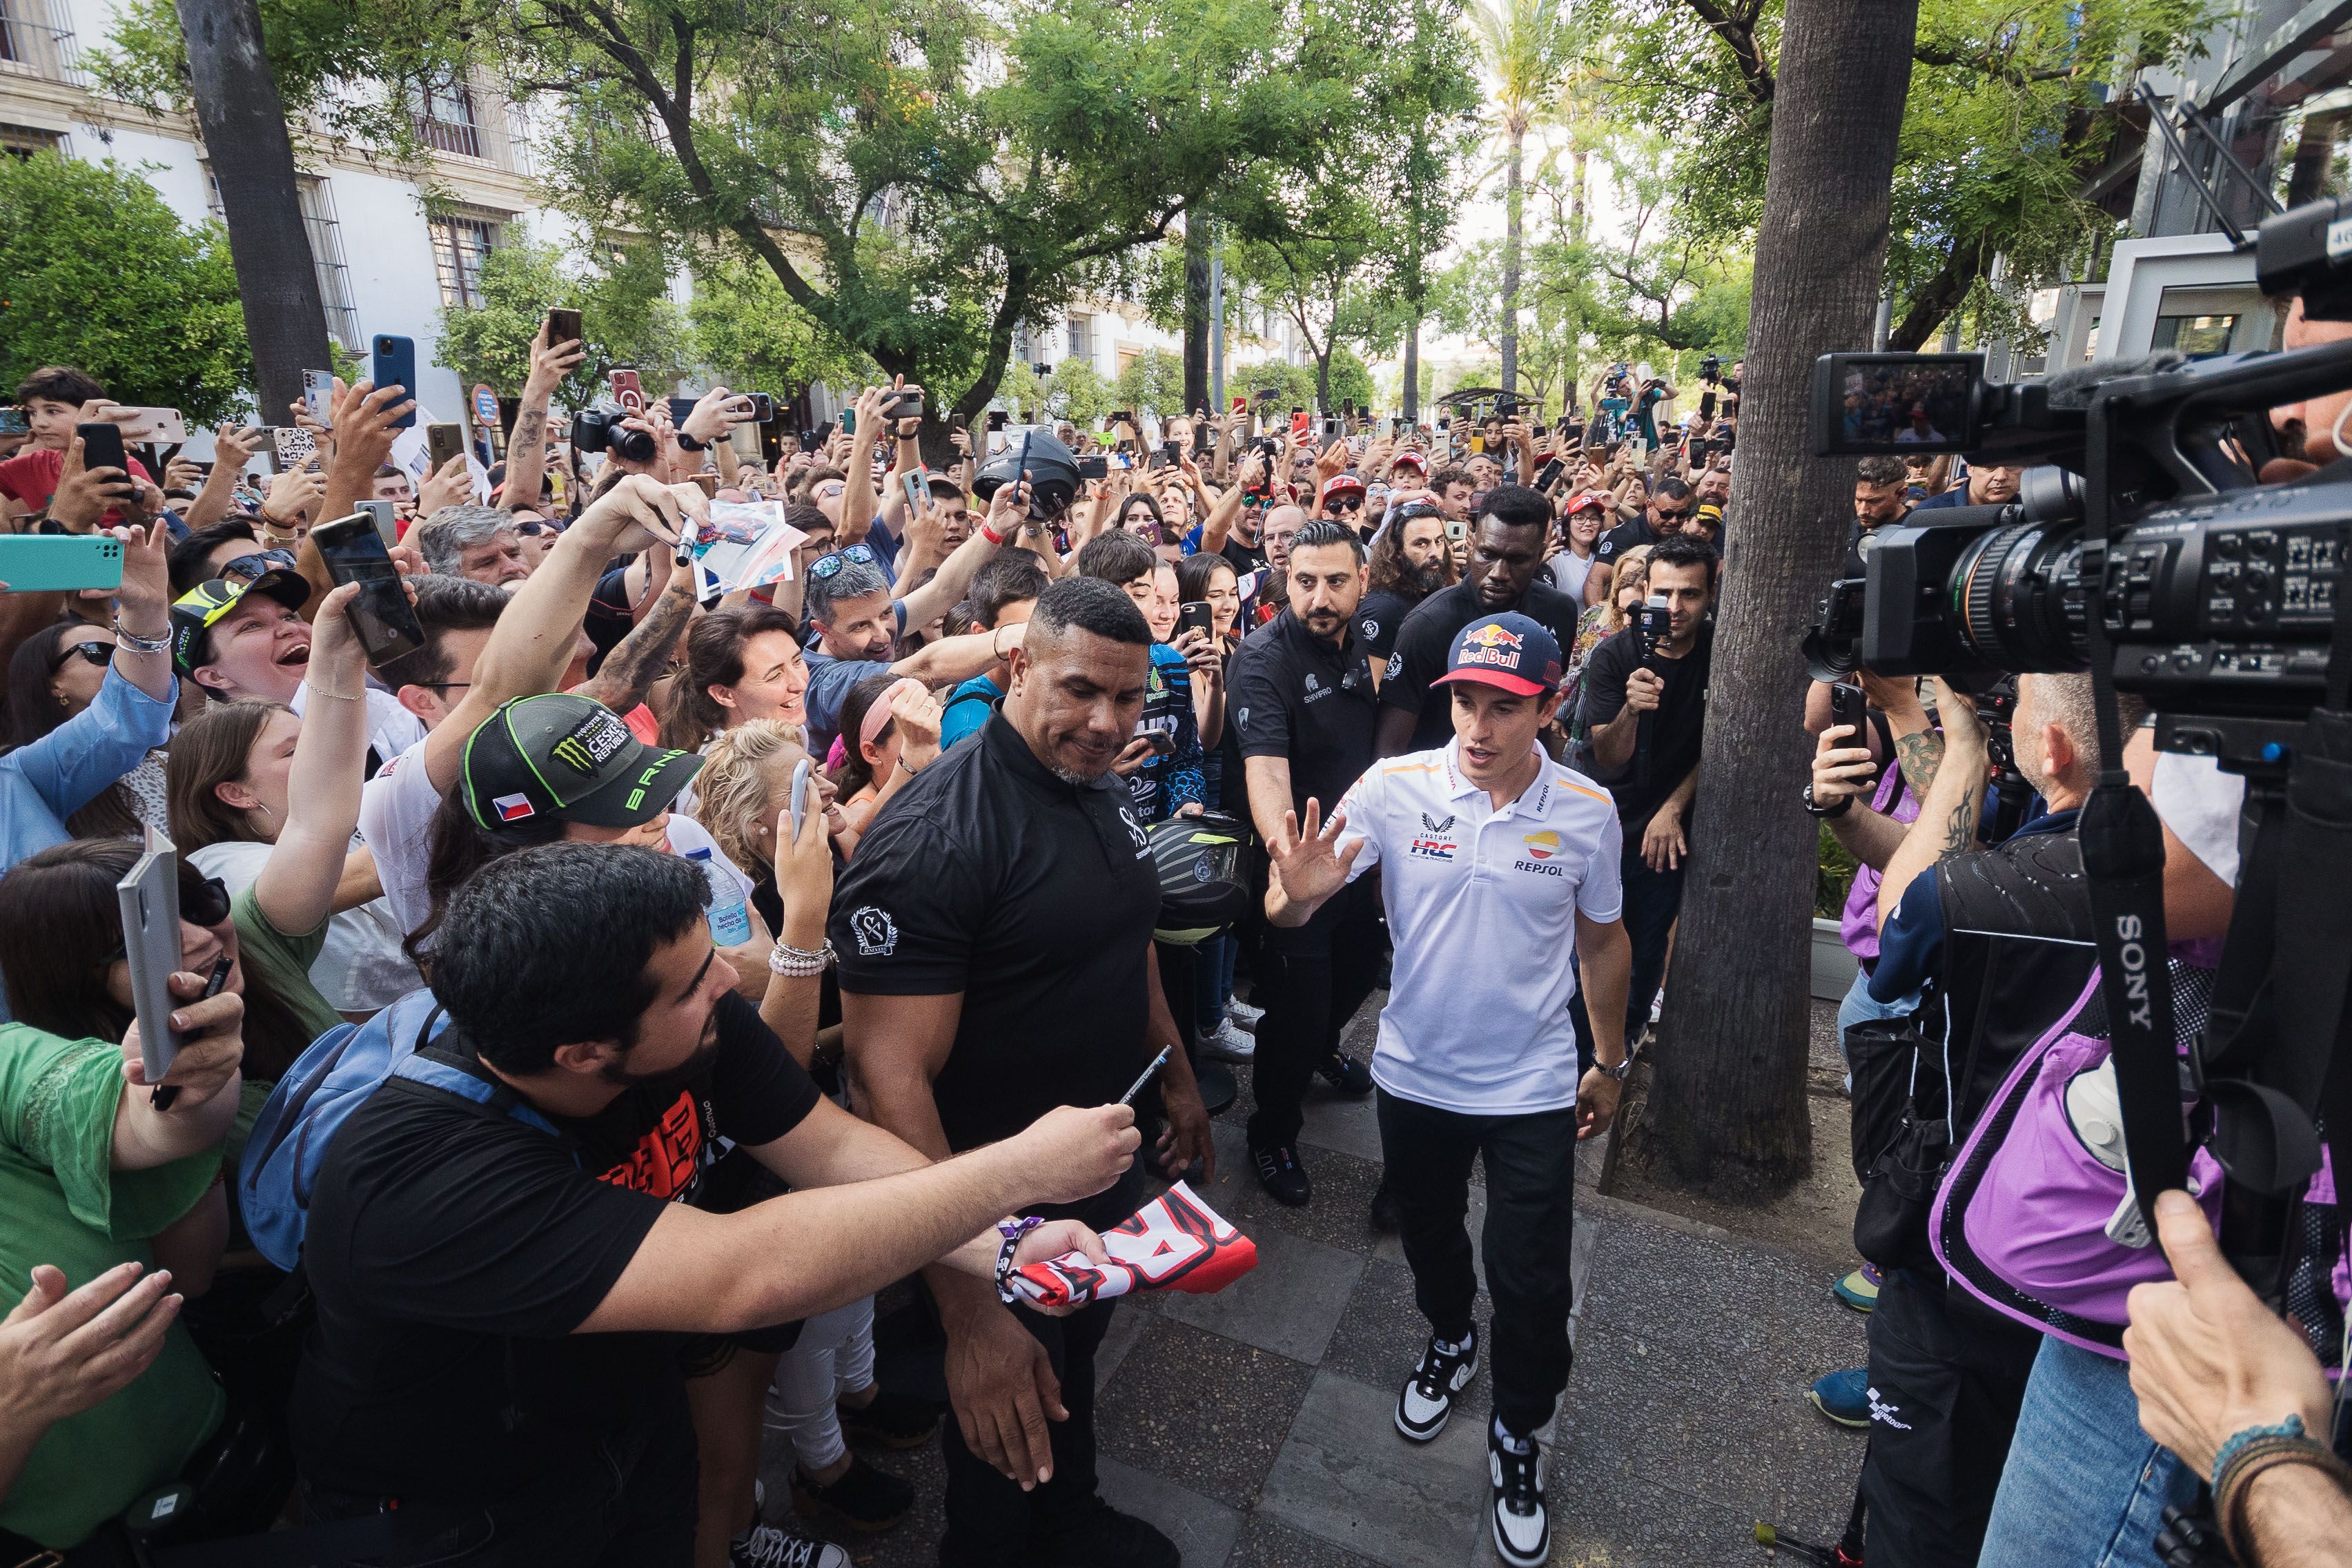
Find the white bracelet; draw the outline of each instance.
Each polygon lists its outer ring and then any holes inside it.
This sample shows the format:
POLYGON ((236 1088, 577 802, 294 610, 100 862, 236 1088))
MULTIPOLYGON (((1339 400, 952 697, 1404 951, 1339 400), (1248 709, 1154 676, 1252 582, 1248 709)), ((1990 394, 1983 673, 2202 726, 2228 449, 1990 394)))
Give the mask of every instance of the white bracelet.
POLYGON ((818 950, 803 950, 793 947, 778 939, 768 956, 768 965, 772 973, 782 977, 804 978, 819 975, 835 963, 835 952, 829 939, 824 940, 818 950))

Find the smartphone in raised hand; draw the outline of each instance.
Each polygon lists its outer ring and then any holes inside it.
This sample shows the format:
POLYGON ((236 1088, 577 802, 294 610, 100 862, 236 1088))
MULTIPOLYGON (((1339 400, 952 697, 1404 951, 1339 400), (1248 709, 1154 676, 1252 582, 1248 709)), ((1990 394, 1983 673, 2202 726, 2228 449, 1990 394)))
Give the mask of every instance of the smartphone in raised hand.
POLYGON ((466 445, 463 427, 457 423, 436 423, 427 426, 426 442, 432 474, 437 475, 446 465, 465 452, 466 445))
POLYGON ((548 344, 551 347, 569 342, 583 341, 583 315, 579 310, 560 307, 548 310, 546 321, 548 344))
POLYGON ((177 853, 169 838, 149 827, 143 852, 117 887, 130 988, 139 1026, 141 1054, 148 1084, 160 1086, 177 1053, 182 1038, 169 1024, 175 1005, 169 987, 169 977, 179 970, 183 958, 177 853))
POLYGON ((1843 743, 1848 745, 1867 745, 1867 697, 1858 685, 1842 681, 1830 686, 1832 724, 1851 726, 1851 731, 1843 743))
POLYGON ((357 582, 362 587, 347 612, 371 665, 380 668, 425 646, 423 628, 371 514, 361 511, 315 526, 310 534, 336 585, 357 582))
POLYGON ((333 377, 331 372, 307 369, 302 372, 305 410, 321 427, 331 427, 331 416, 333 395, 333 377))
MULTIPOLYGON (((381 333, 373 340, 371 376, 373 386, 380 390, 391 384, 405 389, 404 401, 415 402, 416 391, 416 370, 415 342, 408 337, 381 333)), ((394 428, 411 428, 416 422, 416 410, 413 407, 394 422, 394 428)))

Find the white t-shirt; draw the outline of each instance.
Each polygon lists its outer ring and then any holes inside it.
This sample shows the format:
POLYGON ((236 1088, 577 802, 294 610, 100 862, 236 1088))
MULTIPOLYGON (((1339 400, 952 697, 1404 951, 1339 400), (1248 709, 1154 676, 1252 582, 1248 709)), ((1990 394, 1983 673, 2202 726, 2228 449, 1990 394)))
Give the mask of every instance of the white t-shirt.
POLYGON ((1586 581, 1597 561, 1597 556, 1579 556, 1574 552, 1565 549, 1553 555, 1546 564, 1546 570, 1555 586, 1563 594, 1580 602, 1586 581))
POLYGON ((1579 1076, 1576 1042, 1568 1007, 1577 987, 1572 959, 1577 915, 1605 923, 1622 913, 1620 822, 1608 791, 1547 758, 1528 791, 1500 810, 1455 767, 1455 742, 1444 748, 1377 762, 1345 795, 1342 843, 1362 841, 1350 879, 1378 866, 1394 946, 1391 995, 1381 1015, 1372 1073, 1382 1088, 1405 1099, 1470 1114, 1528 1114, 1573 1106, 1579 1076))
MULTIPOLYGON (((422 739, 426 731, 421 720, 400 704, 395 696, 373 684, 364 687, 370 744, 380 761, 388 761, 422 739)), ((305 712, 310 691, 306 681, 299 686, 289 707, 299 716, 305 712)))
MULTIPOLYGON (((402 933, 414 931, 428 919, 431 911, 427 880, 431 845, 431 825, 443 797, 431 782, 421 739, 391 760, 362 789, 360 833, 373 852, 384 898, 402 933)), ((703 848, 737 876, 748 906, 754 886, 696 820, 675 809, 669 816, 666 835, 670 851, 683 855, 703 848)))
MULTIPOLYGON (((386 900, 380 898, 331 918, 324 947, 310 971, 310 979, 327 1001, 339 1011, 357 1014, 380 1009, 425 983, 422 974, 402 949, 403 933, 386 900)), ((257 879, 273 847, 268 843, 235 841, 212 844, 190 852, 188 859, 207 876, 220 879, 234 896, 257 879)))
POLYGON ((2158 752, 2148 795, 2161 819, 2192 853, 2225 885, 2235 888, 2240 869, 2239 830, 2245 784, 2242 775, 2222 773, 2215 758, 2158 752))

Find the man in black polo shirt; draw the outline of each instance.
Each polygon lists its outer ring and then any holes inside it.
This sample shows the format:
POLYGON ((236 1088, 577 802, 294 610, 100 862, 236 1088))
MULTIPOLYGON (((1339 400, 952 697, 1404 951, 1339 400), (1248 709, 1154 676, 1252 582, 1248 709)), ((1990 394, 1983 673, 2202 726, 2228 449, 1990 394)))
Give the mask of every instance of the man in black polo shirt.
POLYGON ((1616 561, 1622 553, 1636 547, 1653 545, 1690 527, 1698 501, 1690 486, 1681 479, 1669 477, 1658 480, 1643 513, 1608 531, 1595 542, 1594 563, 1580 600, 1587 606, 1608 602, 1616 561))
POLYGON ((1444 674, 1454 637, 1474 620, 1514 611, 1538 621, 1566 647, 1573 646, 1581 605, 1544 581, 1541 573, 1551 521, 1551 505, 1540 493, 1522 486, 1501 484, 1486 494, 1473 532, 1467 569, 1463 582, 1431 595, 1409 614, 1386 668, 1379 695, 1378 755, 1386 756, 1444 747, 1454 737, 1449 700, 1431 700, 1431 684, 1444 674))
MULTIPOLYGON (((1171 1175, 1210 1162, 1209 1126, 1160 984, 1151 943, 1161 896, 1145 831, 1112 764, 1134 736, 1146 695, 1151 633, 1142 613, 1119 587, 1091 578, 1064 578, 1044 591, 1009 661, 1009 691, 974 741, 940 754, 869 829, 834 894, 829 934, 839 957, 846 1058, 860 1104, 880 1124, 935 1157, 1014 1135, 1055 1107, 1115 1102, 1162 1046, 1175 1046, 1156 1086, 1171 1126, 1160 1145, 1171 1175)), ((943 1565, 1121 1564, 1123 1568, 1174 1568, 1177 1549, 1149 1524, 1114 1511, 1096 1492, 1093 1361, 1117 1303, 1098 1303, 1061 1320, 1003 1305, 987 1283, 933 1269, 926 1277, 947 1333, 947 1383, 957 1418, 942 1435, 948 1478, 943 1565)), ((1111 1189, 1070 1213, 1101 1229, 1128 1216, 1144 1194, 1140 1164, 1111 1189)))
MULTIPOLYGON (((1668 601, 1668 635, 1654 650, 1645 647, 1639 626, 1629 626, 1594 649, 1585 667, 1579 726, 1586 735, 1587 772, 1612 789, 1622 830, 1623 921, 1633 952, 1627 999, 1626 1041, 1638 1041, 1664 971, 1670 932, 1680 904, 1689 807, 1696 792, 1712 653, 1712 605, 1718 557, 1711 542, 1692 535, 1673 535, 1654 545, 1649 560, 1650 595, 1668 601)), ((1590 1060, 1593 1038, 1581 1002, 1570 1001, 1580 1052, 1590 1060)))
MULTIPOLYGON (((1246 639, 1234 656, 1228 699, 1244 759, 1250 810, 1264 841, 1274 842, 1286 812, 1303 813, 1310 797, 1331 808, 1373 760, 1376 694, 1367 657, 1353 624, 1366 578, 1364 544, 1351 528, 1325 520, 1307 523, 1290 543, 1286 610, 1246 639)), ((1384 942, 1376 879, 1365 878, 1326 904, 1302 927, 1267 930, 1261 947, 1255 1000, 1265 1010, 1257 1026, 1253 1083, 1256 1104, 1247 1132, 1253 1161, 1263 1186, 1278 1201, 1295 1207, 1309 1201, 1311 1185, 1296 1152, 1305 1088, 1318 1070, 1346 1093, 1367 1094, 1372 1086, 1368 1068, 1337 1052, 1340 1034, 1378 981, 1384 942)))

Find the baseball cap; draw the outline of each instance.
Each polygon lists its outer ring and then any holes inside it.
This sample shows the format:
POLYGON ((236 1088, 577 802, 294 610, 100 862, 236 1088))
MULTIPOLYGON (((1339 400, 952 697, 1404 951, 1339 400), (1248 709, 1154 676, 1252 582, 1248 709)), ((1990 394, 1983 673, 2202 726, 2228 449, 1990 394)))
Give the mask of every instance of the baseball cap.
POLYGON ((1407 450, 1398 453, 1391 460, 1391 468, 1411 468, 1415 471, 1425 475, 1427 471, 1427 459, 1418 451, 1407 450))
POLYGON ((1349 489, 1360 494, 1365 490, 1362 481, 1353 474, 1345 472, 1336 475, 1325 482, 1319 493, 1319 500, 1328 501, 1335 495, 1349 489))
POLYGON ((1695 520, 1707 526, 1711 531, 1719 534, 1723 531, 1725 519, 1722 508, 1713 503, 1703 503, 1696 508, 1694 514, 1695 520))
POLYGON ((1562 678, 1561 648, 1551 633, 1534 619, 1517 613, 1505 613, 1476 619, 1456 635, 1449 651, 1446 673, 1433 679, 1432 685, 1463 681, 1485 683, 1520 696, 1538 696, 1559 688, 1562 678))
POLYGON ((1590 491, 1584 491, 1571 498, 1568 503, 1565 512, 1571 514, 1587 510, 1602 510, 1605 505, 1602 498, 1590 491))
POLYGON ((207 660, 209 629, 233 612, 247 595, 258 593, 299 614, 310 599, 310 584, 297 573, 275 568, 240 584, 217 578, 203 582, 173 602, 169 614, 173 667, 180 675, 188 676, 207 660))
POLYGON ((637 826, 665 811, 705 761, 699 753, 650 747, 638 741, 618 716, 593 699, 564 693, 548 693, 510 700, 475 730, 465 743, 458 785, 461 804, 475 823, 485 829, 543 816, 612 828, 637 826))

